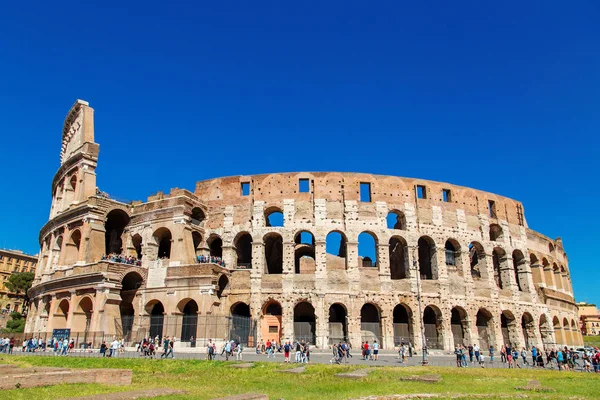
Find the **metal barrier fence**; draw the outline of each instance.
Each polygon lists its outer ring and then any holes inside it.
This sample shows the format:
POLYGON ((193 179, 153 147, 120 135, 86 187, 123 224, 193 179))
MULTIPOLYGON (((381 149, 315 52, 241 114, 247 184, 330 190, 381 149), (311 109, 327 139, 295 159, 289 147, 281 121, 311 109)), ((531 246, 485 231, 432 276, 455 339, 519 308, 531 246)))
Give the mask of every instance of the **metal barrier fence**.
POLYGON ((188 343, 190 347, 203 346, 210 340, 214 341, 236 340, 246 346, 256 346, 255 342, 257 327, 256 322, 250 317, 237 315, 229 316, 214 316, 194 314, 190 315, 175 315, 165 316, 161 315, 141 316, 127 316, 115 319, 115 324, 118 337, 123 338, 127 346, 131 346, 145 338, 163 338, 167 336, 176 337, 179 342, 188 343))
MULTIPOLYGON (((74 339, 74 349, 99 348, 104 341, 108 344, 118 338, 115 334, 111 335, 101 332, 88 331, 80 332, 74 332, 72 331, 67 339, 74 339)), ((58 338, 53 338, 52 332, 36 332, 32 333, 16 333, 4 334, 0 335, 15 339, 15 348, 22 348, 25 340, 35 338, 36 340, 41 339, 46 347, 52 339, 64 339, 64 337, 58 338)))

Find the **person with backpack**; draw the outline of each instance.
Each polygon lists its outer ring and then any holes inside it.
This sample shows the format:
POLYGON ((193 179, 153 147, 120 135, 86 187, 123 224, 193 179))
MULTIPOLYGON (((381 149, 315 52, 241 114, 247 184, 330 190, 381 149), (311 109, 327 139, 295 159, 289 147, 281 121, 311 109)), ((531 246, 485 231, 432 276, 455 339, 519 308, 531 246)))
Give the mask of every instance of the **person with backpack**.
POLYGON ((528 365, 529 365, 527 358, 527 352, 525 348, 526 347, 523 347, 520 355, 523 361, 523 366, 528 365))
POLYGON ((284 354, 284 361, 285 363, 289 363, 289 359, 291 347, 289 340, 284 344, 283 348, 284 354))

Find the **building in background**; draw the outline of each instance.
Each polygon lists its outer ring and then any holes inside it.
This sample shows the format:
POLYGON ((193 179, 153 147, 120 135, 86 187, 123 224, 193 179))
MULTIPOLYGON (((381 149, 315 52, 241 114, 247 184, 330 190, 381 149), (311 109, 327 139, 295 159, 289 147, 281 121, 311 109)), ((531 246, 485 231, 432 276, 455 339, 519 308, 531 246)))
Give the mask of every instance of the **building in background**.
POLYGON ((577 303, 578 308, 578 312, 582 334, 585 335, 600 335, 600 316, 597 308, 595 304, 590 304, 583 302, 577 303))
POLYGON ((23 312, 24 293, 18 294, 12 292, 7 289, 5 283, 13 273, 22 272, 35 272, 38 256, 26 254, 18 250, 10 250, 0 249, 0 275, 1 283, 0 290, 0 308, 3 314, 7 314, 14 311, 19 312, 23 312))

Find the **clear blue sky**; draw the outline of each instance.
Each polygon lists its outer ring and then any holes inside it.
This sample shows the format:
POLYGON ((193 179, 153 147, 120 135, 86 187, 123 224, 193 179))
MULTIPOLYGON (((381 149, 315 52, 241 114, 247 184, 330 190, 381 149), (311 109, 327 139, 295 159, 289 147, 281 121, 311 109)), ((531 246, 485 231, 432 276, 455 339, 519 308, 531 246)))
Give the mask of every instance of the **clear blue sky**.
POLYGON ((562 236, 569 256, 577 300, 600 301, 594 286, 600 276, 597 263, 600 189, 597 177, 600 118, 600 5, 596 1, 562 2, 555 1, 507 2, 426 2, 387 2, 302 2, 292 7, 288 2, 201 2, 193 5, 170 2, 75 2, 71 4, 6 2, 0 14, 0 129, 1 137, 0 246, 36 253, 38 232, 48 218, 52 177, 58 167, 62 121, 76 98, 86 99, 96 111, 96 138, 101 147, 97 181, 102 190, 126 199, 142 199, 156 191, 178 186, 193 189, 197 180, 227 175, 306 170, 358 171, 440 180, 494 192, 523 201, 529 226, 551 237, 562 236))

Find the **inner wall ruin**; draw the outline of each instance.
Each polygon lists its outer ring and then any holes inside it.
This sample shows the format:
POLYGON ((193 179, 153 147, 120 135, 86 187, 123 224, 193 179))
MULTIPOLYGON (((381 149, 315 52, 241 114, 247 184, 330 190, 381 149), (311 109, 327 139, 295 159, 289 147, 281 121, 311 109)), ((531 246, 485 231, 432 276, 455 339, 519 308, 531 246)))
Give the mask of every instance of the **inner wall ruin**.
POLYGON ((582 345, 567 258, 560 238, 553 240, 528 228, 521 202, 479 190, 427 180, 355 173, 309 172, 226 177, 197 182, 194 192, 178 188, 151 196, 147 200, 124 203, 111 198, 95 186, 99 147, 94 141, 94 109, 79 99, 67 114, 63 129, 60 167, 53 180, 50 217, 39 233, 40 253, 25 331, 32 334, 50 335, 53 329, 71 328, 71 336, 81 343, 117 336, 131 343, 150 336, 176 336, 179 348, 232 338, 253 347, 262 340, 304 340, 322 348, 346 339, 356 347, 366 340, 377 340, 386 350, 406 341, 421 349, 424 336, 429 349, 451 351, 457 343, 499 347, 504 343, 522 346, 582 345), (420 308, 416 297, 420 290, 422 297, 420 308))

